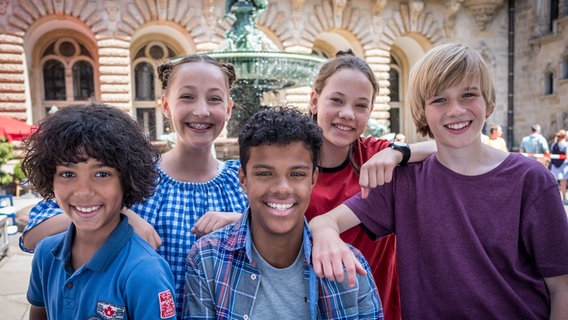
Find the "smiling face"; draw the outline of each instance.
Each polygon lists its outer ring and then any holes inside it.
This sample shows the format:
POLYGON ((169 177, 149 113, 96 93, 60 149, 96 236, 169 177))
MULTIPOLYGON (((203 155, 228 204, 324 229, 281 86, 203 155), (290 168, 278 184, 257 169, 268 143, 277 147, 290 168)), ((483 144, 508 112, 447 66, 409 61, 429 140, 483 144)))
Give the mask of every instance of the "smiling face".
POLYGON ((120 173, 114 168, 106 166, 94 158, 89 158, 86 162, 74 163, 63 165, 57 165, 53 183, 55 198, 59 206, 71 219, 75 225, 78 233, 99 234, 109 235, 120 222, 120 212, 122 208, 122 197, 123 193, 120 178, 120 173))
POLYGON ((168 89, 162 100, 165 116, 170 119, 177 135, 177 143, 199 148, 210 148, 214 140, 222 131, 226 122, 230 118, 232 107, 232 101, 229 95, 229 90, 225 76, 219 67, 209 63, 199 62, 189 62, 179 66, 170 82, 168 89))
POLYGON ((365 130, 372 109, 373 87, 367 76, 358 69, 341 69, 328 78, 320 93, 312 92, 310 108, 311 113, 317 115, 317 121, 323 132, 325 144, 330 144, 336 147, 343 147, 348 148, 350 144, 358 138, 365 130))
POLYGON ((487 107, 484 99, 481 93, 479 83, 465 83, 458 86, 450 87, 440 92, 434 96, 426 99, 425 106, 425 112, 426 120, 431 131, 438 144, 438 149, 441 146, 446 146, 454 148, 461 148, 469 146, 475 143, 481 143, 480 134, 484 123, 486 119, 486 113, 487 107))
POLYGON ((246 166, 246 177, 242 169, 239 170, 239 178, 249 201, 251 212, 251 228, 255 242, 273 240, 277 237, 289 237, 289 239, 301 239, 303 230, 304 214, 308 206, 312 189, 317 179, 317 173, 314 169, 310 151, 300 140, 287 144, 267 144, 251 147, 249 151, 250 157, 246 166))

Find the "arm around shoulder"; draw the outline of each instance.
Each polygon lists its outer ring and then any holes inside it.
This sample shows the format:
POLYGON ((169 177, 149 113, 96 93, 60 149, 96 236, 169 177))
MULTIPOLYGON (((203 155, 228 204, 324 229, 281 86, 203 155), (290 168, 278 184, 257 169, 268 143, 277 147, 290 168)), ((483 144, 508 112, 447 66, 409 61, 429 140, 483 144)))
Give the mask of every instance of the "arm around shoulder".
POLYGON ((411 154, 409 162, 419 162, 424 160, 433 153, 437 152, 437 148, 436 144, 434 140, 430 140, 426 141, 410 144, 409 146, 411 150, 411 154))
POLYGON ((546 278, 544 279, 548 289, 550 295, 551 307, 550 320, 568 320, 568 273, 560 276, 546 278))
POLYGON ((319 277, 326 277, 328 280, 341 282, 345 281, 344 269, 347 274, 348 285, 352 287, 356 285, 355 273, 366 274, 365 270, 347 245, 343 242, 339 236, 340 233, 360 223, 359 219, 346 205, 342 204, 329 212, 323 215, 318 216, 312 219, 309 224, 313 240, 312 257, 312 262, 314 270, 319 277))
POLYGON ((48 320, 47 315, 45 307, 33 306, 32 304, 30 307, 29 315, 29 319, 32 320, 48 320))
POLYGON ((63 232, 68 229, 71 221, 63 212, 54 200, 43 200, 33 206, 29 213, 29 220, 20 239, 20 247, 23 251, 32 253, 40 240, 48 236, 63 232))

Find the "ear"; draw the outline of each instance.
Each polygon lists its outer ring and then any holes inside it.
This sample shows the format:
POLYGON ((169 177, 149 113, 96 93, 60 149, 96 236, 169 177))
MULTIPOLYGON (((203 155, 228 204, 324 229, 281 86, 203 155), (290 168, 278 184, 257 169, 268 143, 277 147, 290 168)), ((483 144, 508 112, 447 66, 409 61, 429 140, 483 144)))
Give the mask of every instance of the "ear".
POLYGON ((312 183, 311 188, 313 189, 315 187, 319 174, 319 169, 317 166, 312 175, 312 183))
POLYGON ((169 105, 165 96, 166 95, 162 95, 161 99, 162 107, 162 112, 166 118, 171 119, 171 111, 169 107, 169 105))
POLYGON ((319 96, 315 91, 313 89, 310 95, 310 112, 313 114, 317 114, 317 105, 319 97, 319 96))
POLYGON ((232 113, 232 111, 234 103, 232 98, 229 98, 228 103, 225 119, 226 123, 227 122, 230 120, 232 113))
POLYGON ((247 185, 246 176, 242 168, 243 167, 239 167, 238 171, 239 181, 240 182, 245 194, 249 195, 248 194, 248 190, 247 185))

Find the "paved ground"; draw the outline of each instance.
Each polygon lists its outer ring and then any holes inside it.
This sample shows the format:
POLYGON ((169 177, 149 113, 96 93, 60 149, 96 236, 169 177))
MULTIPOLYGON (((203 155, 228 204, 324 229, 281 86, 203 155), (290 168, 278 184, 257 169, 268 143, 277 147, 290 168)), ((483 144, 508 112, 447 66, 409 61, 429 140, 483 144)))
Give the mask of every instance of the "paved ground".
MULTIPOLYGON (((27 289, 31 267, 32 254, 22 252, 19 248, 18 243, 21 232, 16 234, 8 236, 10 245, 7 256, 0 258, 0 319, 5 320, 13 320, 28 319, 28 313, 29 305, 26 298, 27 289)), ((34 205, 40 199, 33 197, 30 193, 20 197, 14 198, 14 202, 17 212, 25 212, 29 207, 34 205)))
MULTIPOLYGON (((0 260, 0 320, 17 320, 28 319, 29 305, 26 298, 27 289, 31 268, 32 254, 23 253, 19 248, 18 243, 21 233, 9 236, 10 247, 7 255, 0 260)), ((39 200, 31 195, 25 195, 14 199, 14 204, 19 211, 24 212, 39 200)), ((568 215, 568 205, 565 208, 568 215)), ((24 219, 26 215, 22 215, 24 219)))

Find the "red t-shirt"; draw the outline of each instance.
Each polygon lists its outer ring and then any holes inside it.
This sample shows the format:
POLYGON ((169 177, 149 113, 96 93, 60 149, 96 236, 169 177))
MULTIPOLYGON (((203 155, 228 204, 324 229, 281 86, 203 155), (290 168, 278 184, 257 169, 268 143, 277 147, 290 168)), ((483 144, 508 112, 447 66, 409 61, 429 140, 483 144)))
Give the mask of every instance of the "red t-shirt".
MULTIPOLYGON (((351 244, 361 251, 369 263, 383 304, 385 319, 401 319, 400 310, 398 275, 396 259, 396 240, 394 234, 373 241, 359 225, 342 233, 341 238, 346 242, 351 244)), ((335 168, 320 168, 317 182, 311 193, 310 204, 305 214, 309 222, 313 217, 326 213, 354 195, 360 192, 359 177, 347 159, 343 164, 335 168)), ((387 148, 390 142, 386 140, 373 138, 360 138, 354 150, 355 158, 360 166, 380 150, 387 148)))

